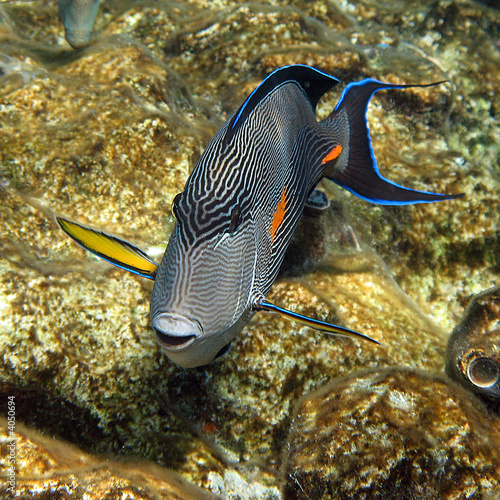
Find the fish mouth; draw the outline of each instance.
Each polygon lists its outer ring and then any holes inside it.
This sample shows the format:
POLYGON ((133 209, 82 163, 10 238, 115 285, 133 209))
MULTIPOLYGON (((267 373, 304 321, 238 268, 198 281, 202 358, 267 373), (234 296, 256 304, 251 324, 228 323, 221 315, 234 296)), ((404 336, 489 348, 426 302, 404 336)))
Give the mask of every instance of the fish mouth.
POLYGON ((186 346, 192 342, 196 337, 195 335, 190 335, 182 337, 166 334, 156 329, 156 335, 159 342, 162 346, 167 347, 173 349, 178 349, 186 346))
POLYGON ((156 335, 157 340, 161 347, 167 350, 178 350, 187 348, 190 345, 199 337, 203 334, 203 330, 199 322, 175 313, 161 313, 153 318, 152 322, 156 335))

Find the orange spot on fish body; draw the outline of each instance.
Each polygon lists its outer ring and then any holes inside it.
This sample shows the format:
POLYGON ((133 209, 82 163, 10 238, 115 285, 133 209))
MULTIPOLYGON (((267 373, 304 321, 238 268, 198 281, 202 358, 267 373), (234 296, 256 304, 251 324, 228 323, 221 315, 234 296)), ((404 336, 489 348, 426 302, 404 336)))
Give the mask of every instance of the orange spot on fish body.
POLYGON ((324 159, 323 157, 322 164, 324 164, 331 161, 336 159, 341 153, 343 149, 341 145, 336 145, 324 159))
POLYGON ((276 210, 274 214, 270 230, 271 234, 271 238, 273 242, 276 235, 278 229, 282 223, 284 219, 286 211, 286 205, 287 201, 286 197, 287 187, 285 186, 282 192, 281 198, 277 205, 276 210))

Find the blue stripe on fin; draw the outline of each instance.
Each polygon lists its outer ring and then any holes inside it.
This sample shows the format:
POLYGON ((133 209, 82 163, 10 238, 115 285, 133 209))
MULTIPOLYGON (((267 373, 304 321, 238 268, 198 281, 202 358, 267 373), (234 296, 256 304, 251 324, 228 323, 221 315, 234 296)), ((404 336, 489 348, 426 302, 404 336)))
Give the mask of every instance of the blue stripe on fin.
MULTIPOLYGON (((372 195, 369 197, 360 194, 360 186, 351 187, 336 181, 333 181, 359 198, 372 203, 382 205, 406 205, 424 203, 431 203, 455 199, 463 197, 463 193, 452 195, 421 191, 409 189, 390 181, 379 175, 379 184, 378 188, 386 197, 393 196, 401 199, 383 199, 377 198, 372 195)), ((372 184, 369 191, 374 191, 376 187, 372 184)))
POLYGON ((347 112, 350 130, 349 147, 349 155, 347 166, 343 170, 335 169, 334 163, 330 171, 325 170, 325 176, 339 185, 361 198, 372 203, 390 205, 403 205, 421 203, 429 203, 458 198, 463 194, 451 195, 434 193, 406 188, 383 177, 379 171, 373 149, 368 127, 366 115, 368 104, 372 96, 381 89, 402 89, 412 87, 426 87, 439 84, 444 82, 438 82, 425 85, 397 85, 384 83, 373 79, 366 79, 359 82, 352 83, 346 86, 336 107, 332 114, 330 119, 335 120, 335 114, 343 110, 347 112))
POLYGON ((274 71, 265 78, 248 97, 232 119, 228 129, 234 130, 243 123, 246 118, 262 99, 282 84, 289 82, 296 82, 305 92, 309 98, 313 107, 316 108, 317 104, 322 96, 335 85, 339 83, 339 80, 321 71, 309 66, 299 64, 282 67, 274 71))
POLYGON ((327 334, 358 338, 370 341, 377 344, 381 345, 381 343, 370 337, 353 330, 312 318, 300 314, 283 308, 271 303, 264 299, 260 299, 254 307, 254 310, 262 310, 277 313, 285 317, 290 320, 299 322, 312 328, 326 332, 327 334))

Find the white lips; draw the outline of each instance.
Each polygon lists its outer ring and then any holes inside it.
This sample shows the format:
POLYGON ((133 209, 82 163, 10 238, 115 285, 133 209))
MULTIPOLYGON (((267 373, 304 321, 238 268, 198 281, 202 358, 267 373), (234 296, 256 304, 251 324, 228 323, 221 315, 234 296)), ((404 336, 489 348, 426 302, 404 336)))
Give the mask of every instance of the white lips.
POLYGON ((196 339, 202 336, 203 332, 200 324, 196 321, 175 313, 161 313, 153 318, 152 323, 155 330, 157 338, 162 348, 169 350, 177 350, 185 348, 192 344, 196 339))

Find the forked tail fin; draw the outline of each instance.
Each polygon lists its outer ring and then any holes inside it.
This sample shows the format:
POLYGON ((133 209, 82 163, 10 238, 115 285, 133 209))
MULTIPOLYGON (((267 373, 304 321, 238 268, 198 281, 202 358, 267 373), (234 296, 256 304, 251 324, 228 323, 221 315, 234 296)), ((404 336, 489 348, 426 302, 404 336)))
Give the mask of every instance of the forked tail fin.
POLYGON ((359 197, 373 203, 391 205, 402 205, 420 203, 428 203, 453 199, 463 196, 463 194, 452 195, 413 190, 397 184, 385 178, 380 174, 372 146, 366 115, 368 104, 371 98, 377 91, 385 89, 401 89, 411 87, 427 87, 444 82, 439 82, 426 85, 400 85, 388 84, 372 79, 366 79, 359 82, 349 84, 345 89, 336 107, 330 116, 324 122, 327 126, 335 121, 340 120, 343 126, 348 128, 346 144, 342 144, 342 155, 333 155, 331 161, 328 154, 323 161, 327 165, 323 175, 359 197))

